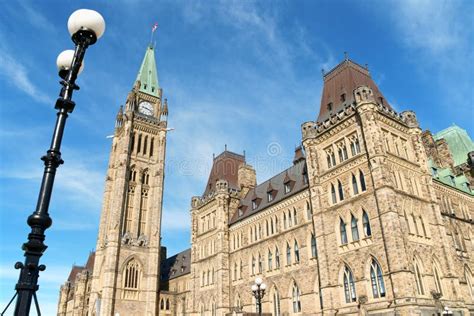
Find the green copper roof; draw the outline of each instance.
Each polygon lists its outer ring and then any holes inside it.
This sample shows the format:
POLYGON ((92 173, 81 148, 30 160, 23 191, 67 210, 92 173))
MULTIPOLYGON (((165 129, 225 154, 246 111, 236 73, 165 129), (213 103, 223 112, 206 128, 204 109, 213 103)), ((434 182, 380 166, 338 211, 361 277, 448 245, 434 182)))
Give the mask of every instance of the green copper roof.
POLYGON ((474 144, 469 136, 465 130, 455 125, 450 127, 439 132, 434 135, 434 140, 445 139, 454 160, 454 166, 457 166, 467 162, 467 154, 472 151, 474 151, 474 144))
POLYGON ((141 85, 139 91, 157 97, 159 96, 159 85, 154 52, 154 48, 152 46, 148 46, 142 63, 139 71, 137 77, 136 81, 140 81, 141 85))

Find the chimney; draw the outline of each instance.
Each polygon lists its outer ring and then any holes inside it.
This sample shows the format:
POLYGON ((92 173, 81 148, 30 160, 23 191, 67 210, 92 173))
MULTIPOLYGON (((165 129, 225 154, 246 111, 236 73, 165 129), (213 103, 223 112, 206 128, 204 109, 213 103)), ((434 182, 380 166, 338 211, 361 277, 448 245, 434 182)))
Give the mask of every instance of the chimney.
POLYGON ((256 185, 256 172, 254 168, 250 165, 246 164, 241 164, 238 170, 238 183, 241 190, 241 197, 245 197, 249 190, 253 189, 256 185))

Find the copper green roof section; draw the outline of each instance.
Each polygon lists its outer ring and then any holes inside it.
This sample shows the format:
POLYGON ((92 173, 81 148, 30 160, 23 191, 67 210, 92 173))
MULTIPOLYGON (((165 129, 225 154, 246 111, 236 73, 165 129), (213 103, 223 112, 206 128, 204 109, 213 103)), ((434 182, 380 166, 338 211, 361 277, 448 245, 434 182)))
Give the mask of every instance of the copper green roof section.
POLYGON ((435 134, 434 136, 434 140, 445 139, 447 143, 452 156, 454 161, 454 166, 457 166, 467 162, 467 156, 469 152, 474 151, 474 144, 469 136, 465 130, 455 125, 454 125, 435 134))
POLYGON ((158 76, 155 59, 154 49, 152 46, 148 46, 142 63, 139 71, 137 77, 136 81, 140 81, 140 87, 139 91, 157 97, 159 96, 159 87, 158 76))

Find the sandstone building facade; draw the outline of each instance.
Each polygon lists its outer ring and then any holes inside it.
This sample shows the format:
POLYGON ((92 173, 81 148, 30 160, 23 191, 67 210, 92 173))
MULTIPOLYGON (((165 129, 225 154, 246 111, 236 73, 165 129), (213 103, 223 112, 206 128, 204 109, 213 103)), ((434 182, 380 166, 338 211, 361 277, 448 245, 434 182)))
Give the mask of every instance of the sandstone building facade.
POLYGON ((149 47, 124 110, 119 110, 110 158, 97 246, 84 267, 75 266, 60 292, 58 315, 224 315, 256 312, 256 304, 249 287, 257 276, 263 278, 268 287, 263 299, 262 313, 272 315, 436 315, 447 308, 457 315, 474 314, 473 237, 474 194, 470 184, 473 180, 474 146, 466 132, 455 125, 435 135, 421 129, 413 111, 396 113, 371 78, 367 69, 347 59, 325 75, 318 119, 302 124, 302 144, 296 149, 292 166, 262 183, 257 184, 255 171, 243 156, 226 150, 214 159, 208 181, 201 195, 191 198, 191 248, 168 258, 160 242, 163 184, 165 158, 167 105, 158 84, 153 48, 149 47))

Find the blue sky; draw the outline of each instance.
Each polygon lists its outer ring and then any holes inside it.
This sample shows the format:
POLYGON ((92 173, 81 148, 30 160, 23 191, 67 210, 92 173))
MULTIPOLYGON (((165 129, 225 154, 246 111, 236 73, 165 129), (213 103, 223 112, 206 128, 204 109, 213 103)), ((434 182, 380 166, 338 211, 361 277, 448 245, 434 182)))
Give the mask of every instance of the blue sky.
POLYGON ((58 53, 73 46, 66 28, 67 18, 75 9, 90 8, 100 11, 108 24, 103 38, 87 52, 84 71, 78 80, 81 90, 75 93, 76 108, 68 120, 62 151, 65 162, 59 169, 50 210, 54 225, 46 232, 46 243, 49 247, 41 259, 48 269, 41 274, 39 297, 44 315, 52 315, 56 310, 58 287, 66 278, 73 263, 84 264, 88 254, 95 246, 110 139, 105 138, 112 133, 116 113, 131 88, 150 37, 151 26, 157 21, 156 52, 160 84, 170 104, 169 126, 176 129, 168 134, 167 159, 162 237, 170 255, 189 247, 189 208, 191 196, 202 194, 214 153, 219 154, 227 143, 229 151, 246 152, 248 162, 254 165, 260 182, 290 165, 294 148, 300 141, 300 123, 317 118, 322 86, 321 68, 328 70, 343 59, 343 51, 360 64, 368 63, 371 74, 388 100, 398 111, 414 109, 423 128, 438 131, 456 122, 473 136, 474 36, 474 2, 470 1, 240 1, 45 1, 3 1, 0 14, 0 302, 3 307, 12 294, 18 274, 13 268, 14 261, 23 260, 21 246, 29 231, 25 221, 35 207, 42 171, 40 157, 48 148, 55 118, 54 101, 59 91, 55 62, 58 53))

